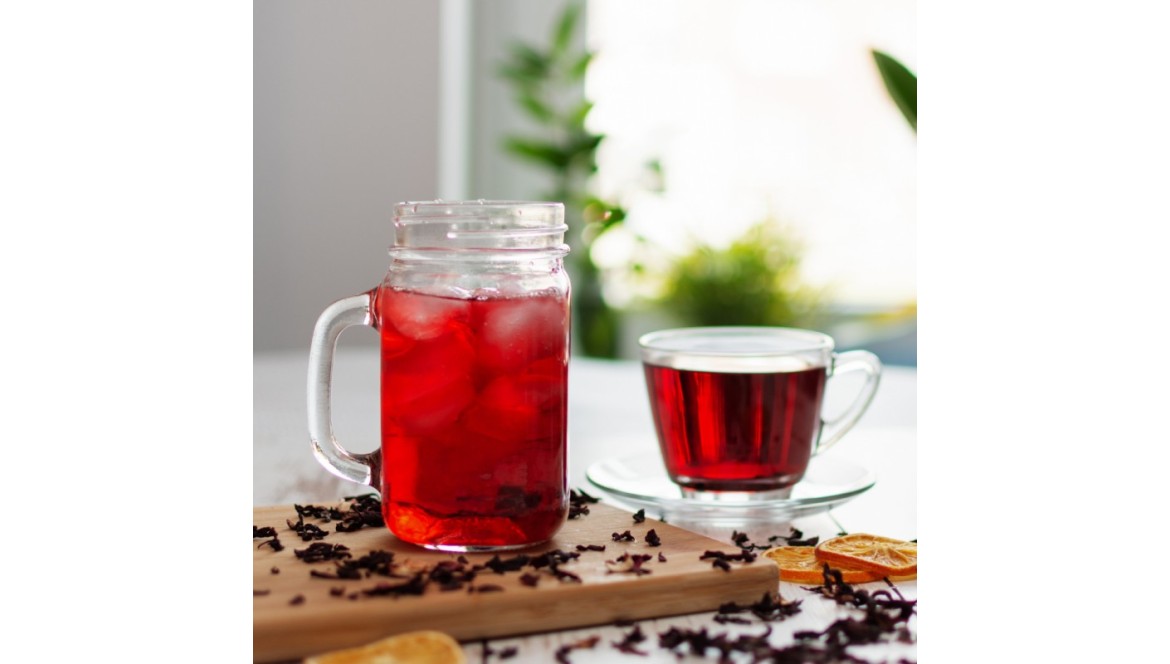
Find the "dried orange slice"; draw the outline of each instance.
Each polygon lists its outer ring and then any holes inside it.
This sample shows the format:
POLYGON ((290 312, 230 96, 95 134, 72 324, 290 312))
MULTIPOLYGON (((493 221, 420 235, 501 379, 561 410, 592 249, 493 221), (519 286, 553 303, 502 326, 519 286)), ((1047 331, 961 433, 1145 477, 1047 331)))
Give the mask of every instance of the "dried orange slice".
POLYGON ((430 630, 405 633, 387 638, 364 646, 325 653, 306 659, 304 664, 466 664, 466 659, 462 649, 456 641, 446 634, 430 630))
POLYGON ((866 534, 857 533, 838 537, 823 541, 815 547, 815 556, 820 561, 828 563, 832 566, 847 566, 854 569, 863 569, 878 573, 882 576, 905 577, 916 575, 917 569, 917 543, 866 534))
MULTIPOLYGON (((806 584, 821 584, 823 580, 823 562, 816 559, 814 546, 780 546, 765 551, 763 555, 775 561, 780 567, 779 577, 781 581, 806 584)), ((829 566, 841 570, 844 584, 864 583, 880 580, 882 575, 872 571, 833 565, 829 566)))

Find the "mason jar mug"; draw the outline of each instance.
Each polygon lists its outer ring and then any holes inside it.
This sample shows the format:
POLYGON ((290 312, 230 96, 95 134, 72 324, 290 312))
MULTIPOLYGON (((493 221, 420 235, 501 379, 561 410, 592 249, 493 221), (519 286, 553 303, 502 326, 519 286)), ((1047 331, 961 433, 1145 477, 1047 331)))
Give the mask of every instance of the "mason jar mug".
POLYGON ((398 204, 394 217, 395 237, 388 272, 378 288, 335 302, 320 315, 312 338, 308 386, 309 426, 314 455, 331 473, 380 491, 386 525, 399 539, 433 549, 462 551, 518 548, 549 540, 564 522, 568 507, 567 466, 567 382, 570 330, 570 284, 562 261, 567 251, 562 203, 491 201, 459 202, 431 201, 398 204), (330 383, 333 351, 340 332, 351 325, 369 325, 379 330, 381 351, 381 447, 368 455, 349 452, 334 438, 330 412, 330 383))

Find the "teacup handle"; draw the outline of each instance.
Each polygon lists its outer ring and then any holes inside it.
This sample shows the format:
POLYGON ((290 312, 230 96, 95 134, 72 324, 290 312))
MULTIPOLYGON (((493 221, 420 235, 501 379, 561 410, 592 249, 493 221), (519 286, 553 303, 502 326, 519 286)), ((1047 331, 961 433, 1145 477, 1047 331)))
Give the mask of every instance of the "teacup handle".
POLYGON ((337 340, 343 330, 354 325, 365 325, 378 328, 373 313, 371 292, 338 300, 324 310, 316 322, 310 348, 308 375, 308 424, 314 455, 327 470, 343 479, 370 486, 381 493, 381 475, 382 459, 380 447, 372 453, 354 454, 342 447, 334 436, 331 411, 331 382, 334 354, 337 340))
POLYGON ((817 445, 814 454, 822 452, 836 443, 855 425, 872 401, 879 383, 882 366, 876 355, 863 349, 833 354, 831 369, 829 375, 830 381, 833 377, 846 373, 861 371, 866 374, 866 381, 858 395, 848 409, 833 419, 823 419, 817 445))

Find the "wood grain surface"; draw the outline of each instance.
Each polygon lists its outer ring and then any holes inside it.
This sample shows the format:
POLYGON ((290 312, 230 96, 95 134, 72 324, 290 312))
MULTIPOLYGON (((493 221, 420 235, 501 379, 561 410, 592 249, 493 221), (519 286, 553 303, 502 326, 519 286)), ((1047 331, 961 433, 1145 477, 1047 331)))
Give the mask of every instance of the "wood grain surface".
MULTIPOLYGON (((596 503, 587 515, 568 521, 552 542, 527 550, 500 553, 504 560, 519 553, 534 555, 555 549, 576 552, 576 545, 605 545, 605 552, 585 551, 561 568, 579 576, 582 582, 560 581, 544 569, 500 574, 483 569, 469 586, 502 586, 497 592, 441 591, 434 583, 420 596, 366 596, 360 592, 382 583, 401 583, 406 580, 374 576, 355 581, 310 577, 310 570, 334 571, 335 562, 304 563, 293 552, 308 547, 285 522, 298 520, 294 506, 254 507, 254 526, 275 528, 285 549, 278 552, 254 539, 254 586, 253 637, 254 661, 268 662, 297 659, 323 651, 363 644, 389 635, 423 629, 438 629, 460 640, 519 635, 630 620, 685 614, 714 609, 724 602, 754 602, 779 585, 776 565, 762 556, 750 563, 734 562, 726 572, 699 558, 707 549, 739 553, 731 542, 720 542, 649 518, 637 525, 629 512, 596 503), (654 555, 644 566, 651 574, 611 573, 605 565, 625 553, 654 555), (539 574, 537 586, 528 587, 518 580, 523 572, 539 574), (618 543, 610 535, 628 530, 636 537, 634 542, 618 543), (660 536, 662 546, 652 547, 644 539, 651 528, 660 536)), ((393 551, 395 563, 419 567, 457 558, 458 554, 431 551, 398 541, 386 528, 367 528, 353 533, 334 533, 334 524, 305 518, 330 533, 321 542, 346 545, 355 559, 374 549, 393 551)), ((485 564, 493 554, 464 554, 471 564, 485 564)))

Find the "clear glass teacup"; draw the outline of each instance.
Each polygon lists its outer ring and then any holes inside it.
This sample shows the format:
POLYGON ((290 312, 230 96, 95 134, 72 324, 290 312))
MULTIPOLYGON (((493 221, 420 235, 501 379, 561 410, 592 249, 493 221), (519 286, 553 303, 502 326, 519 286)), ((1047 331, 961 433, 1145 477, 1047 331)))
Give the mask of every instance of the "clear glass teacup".
POLYGON ((881 364, 875 354, 862 350, 835 353, 832 337, 816 331, 774 327, 705 327, 665 330, 643 335, 639 342, 653 418, 668 476, 691 498, 743 500, 785 498, 804 475, 813 456, 831 447, 856 423, 872 401, 880 380, 881 364), (822 409, 825 386, 832 377, 851 372, 863 372, 866 381, 850 407, 833 419, 824 419, 822 409))

